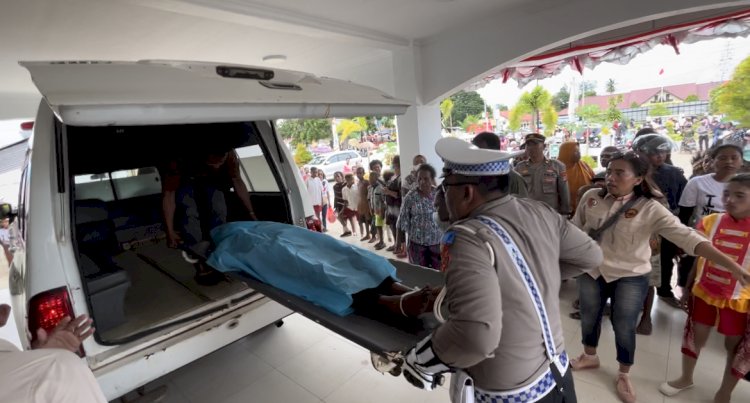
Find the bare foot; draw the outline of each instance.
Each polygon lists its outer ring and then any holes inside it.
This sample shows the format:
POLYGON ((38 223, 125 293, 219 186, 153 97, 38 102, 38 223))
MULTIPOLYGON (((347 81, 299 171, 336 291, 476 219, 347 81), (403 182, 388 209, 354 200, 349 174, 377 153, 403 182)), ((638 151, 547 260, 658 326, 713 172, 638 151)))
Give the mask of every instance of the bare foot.
POLYGON ((714 399, 714 403, 730 403, 731 396, 731 392, 728 394, 723 393, 722 391, 718 391, 715 395, 714 399))

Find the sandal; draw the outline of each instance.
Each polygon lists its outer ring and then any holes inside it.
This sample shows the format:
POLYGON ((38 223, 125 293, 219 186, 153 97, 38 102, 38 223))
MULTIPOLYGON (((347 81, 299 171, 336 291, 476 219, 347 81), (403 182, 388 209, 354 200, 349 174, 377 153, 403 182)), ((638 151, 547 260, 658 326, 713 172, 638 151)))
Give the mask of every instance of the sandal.
POLYGON ((347 237, 352 235, 353 234, 349 231, 348 231, 344 232, 344 233, 339 236, 341 237, 347 237))
POLYGON ((666 381, 659 386, 658 390, 664 395, 668 397, 672 397, 685 390, 692 388, 694 384, 689 385, 681 388, 675 387, 671 385, 666 381))

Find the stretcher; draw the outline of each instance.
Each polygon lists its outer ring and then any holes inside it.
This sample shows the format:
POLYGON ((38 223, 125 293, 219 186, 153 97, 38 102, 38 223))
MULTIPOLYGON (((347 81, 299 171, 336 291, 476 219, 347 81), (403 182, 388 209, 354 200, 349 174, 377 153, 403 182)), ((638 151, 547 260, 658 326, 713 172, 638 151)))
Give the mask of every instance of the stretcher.
MULTIPOLYGON (((261 282, 242 272, 229 272, 229 276, 244 282, 251 288, 263 294, 269 298, 310 319, 349 340, 381 356, 395 357, 406 352, 439 324, 432 314, 424 314, 417 318, 400 317, 396 314, 384 314, 382 310, 358 311, 345 316, 338 316, 312 303, 261 282)), ((390 260, 396 269, 399 280, 404 284, 411 287, 421 287, 427 285, 435 287, 444 285, 443 273, 395 260, 390 260)))

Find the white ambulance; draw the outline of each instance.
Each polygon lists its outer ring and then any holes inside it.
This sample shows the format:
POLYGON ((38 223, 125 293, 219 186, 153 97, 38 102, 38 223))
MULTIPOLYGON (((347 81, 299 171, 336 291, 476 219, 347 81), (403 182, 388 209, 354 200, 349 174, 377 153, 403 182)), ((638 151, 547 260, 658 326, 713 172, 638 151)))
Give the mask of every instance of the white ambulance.
MULTIPOLYGON (((213 287, 196 284, 193 267, 174 249, 167 248, 162 223, 161 179, 158 168, 171 156, 219 147, 234 148, 241 159, 241 174, 258 218, 314 228, 313 210, 297 167, 273 125, 276 118, 316 118, 403 114, 409 105, 369 87, 292 71, 245 66, 175 61, 110 62, 106 61, 22 62, 42 95, 22 173, 17 216, 14 221, 14 256, 9 274, 14 316, 25 349, 39 327, 50 329, 64 316, 91 315, 98 331, 84 343, 82 354, 110 400, 289 315, 291 311, 238 281, 227 281, 213 287)), ((227 197, 230 219, 238 198, 227 197)))

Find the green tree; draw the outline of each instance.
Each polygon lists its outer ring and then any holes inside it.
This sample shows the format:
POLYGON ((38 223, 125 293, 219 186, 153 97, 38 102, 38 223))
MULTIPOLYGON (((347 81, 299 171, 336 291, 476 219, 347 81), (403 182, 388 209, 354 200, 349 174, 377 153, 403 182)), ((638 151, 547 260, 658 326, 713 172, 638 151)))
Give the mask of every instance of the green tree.
POLYGON ((649 116, 659 117, 660 116, 666 116, 670 114, 668 107, 664 104, 658 103, 660 104, 655 104, 649 108, 648 113, 649 116))
POLYGON ((441 102, 440 106, 441 116, 441 120, 444 128, 446 128, 450 131, 453 125, 452 122, 452 112, 454 107, 454 103, 452 99, 446 98, 441 102))
POLYGON ((595 96, 597 95, 596 90, 596 85, 597 85, 596 81, 584 81, 580 84, 579 89, 579 94, 584 94, 582 95, 586 97, 591 96, 595 96))
POLYGON ((611 78, 607 81, 606 86, 606 92, 609 94, 614 94, 616 91, 616 83, 614 79, 611 78))
POLYGON ((558 118, 558 114, 555 110, 551 103, 542 113, 542 122, 544 126, 544 133, 547 137, 553 135, 557 126, 558 118))
POLYGON ((692 94, 690 95, 689 95, 685 98, 684 102, 694 102, 699 101, 698 95, 692 94))
POLYGON ((633 101, 632 103, 631 101, 630 108, 639 108, 640 106, 637 102, 633 101))
POLYGON ((279 123, 278 129, 283 138, 291 138, 293 146, 300 143, 307 145, 322 139, 330 138, 332 136, 331 127, 331 122, 327 119, 289 119, 279 123))
POLYGON ((472 125, 480 123, 482 119, 480 115, 467 115, 463 121, 461 126, 465 131, 472 125))
POLYGON ((460 91, 450 97, 454 105, 452 111, 451 118, 452 122, 463 122, 468 115, 481 115, 485 108, 484 102, 479 94, 474 91, 466 92, 468 91, 460 91))
POLYGON ((521 129, 521 120, 524 113, 517 108, 512 108, 509 113, 509 118, 508 127, 511 131, 515 132, 521 129))
POLYGON ((508 111, 509 109, 510 108, 506 105, 502 104, 499 104, 495 107, 500 111, 508 111))
POLYGON ((726 115, 729 120, 739 121, 741 126, 746 127, 750 126, 750 57, 743 60, 736 68, 733 74, 732 79, 721 86, 713 90, 711 94, 711 107, 718 112, 726 115))
POLYGON ((598 105, 590 104, 579 107, 576 111, 576 115, 580 117, 584 121, 590 123, 595 123, 602 122, 604 118, 604 113, 598 105))
POLYGON ((531 127, 532 131, 537 131, 538 123, 540 120, 540 115, 542 111, 548 111, 552 110, 551 105, 552 95, 541 86, 537 86, 530 92, 524 92, 514 108, 519 113, 530 113, 532 117, 531 127))
POLYGON ((311 161, 313 158, 312 154, 308 151, 305 145, 301 142, 298 142, 295 151, 294 158, 296 165, 300 167, 311 161))
POLYGON ((567 86, 563 86, 552 98, 552 103, 556 110, 560 111, 568 107, 570 95, 569 91, 567 86))
POLYGON ((622 112, 618 108, 619 103, 621 103, 623 98, 621 94, 617 96, 609 97, 608 100, 608 108, 605 112, 604 117, 605 121, 610 122, 621 121, 623 116, 622 112))
POLYGON ((383 116, 380 121, 383 128, 395 128, 395 120, 393 116, 383 116))

